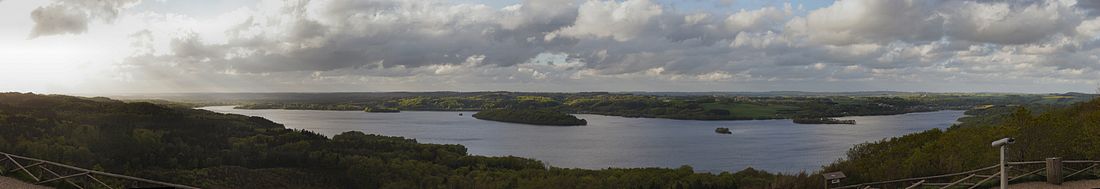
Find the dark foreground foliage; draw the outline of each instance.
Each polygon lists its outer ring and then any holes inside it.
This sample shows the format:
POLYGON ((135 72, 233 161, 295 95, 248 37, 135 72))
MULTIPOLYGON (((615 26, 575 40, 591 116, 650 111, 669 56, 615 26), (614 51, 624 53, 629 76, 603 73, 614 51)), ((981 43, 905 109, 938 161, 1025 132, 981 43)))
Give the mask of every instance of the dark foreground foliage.
POLYGON ((805 174, 784 176, 749 169, 735 173, 697 173, 687 166, 675 169, 651 168, 591 170, 548 167, 539 161, 518 157, 489 157, 468 155, 465 147, 458 145, 421 144, 411 139, 347 132, 330 139, 312 132, 286 129, 281 125, 262 118, 218 113, 180 107, 172 108, 143 102, 129 103, 102 98, 84 98, 67 96, 14 93, 0 93, 0 151, 28 156, 94 169, 208 188, 820 188, 817 179, 805 174))

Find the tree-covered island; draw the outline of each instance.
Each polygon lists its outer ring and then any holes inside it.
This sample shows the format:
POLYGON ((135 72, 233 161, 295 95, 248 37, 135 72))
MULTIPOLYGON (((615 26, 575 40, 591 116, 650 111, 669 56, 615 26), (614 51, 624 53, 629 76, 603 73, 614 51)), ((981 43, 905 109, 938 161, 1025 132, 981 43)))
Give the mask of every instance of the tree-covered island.
POLYGON ((478 119, 513 123, 515 123, 538 125, 559 126, 582 126, 587 124, 587 121, 568 114, 549 110, 534 110, 512 109, 493 109, 489 110, 484 110, 472 115, 478 119))
POLYGON ((401 111, 400 110, 395 108, 375 107, 367 107, 362 111, 372 113, 398 113, 401 111))
POLYGON ((842 120, 834 118, 796 118, 792 119, 793 122, 799 124, 856 124, 856 120, 842 120))

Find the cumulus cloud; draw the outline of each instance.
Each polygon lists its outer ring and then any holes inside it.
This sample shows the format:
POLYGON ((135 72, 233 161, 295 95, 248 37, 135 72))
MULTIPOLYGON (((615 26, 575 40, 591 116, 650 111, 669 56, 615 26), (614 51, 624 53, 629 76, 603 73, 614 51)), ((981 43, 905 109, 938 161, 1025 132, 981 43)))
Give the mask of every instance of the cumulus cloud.
POLYGON ((1076 1, 1051 1, 1029 2, 1005 1, 932 1, 909 0, 894 1, 849 0, 839 1, 828 7, 811 11, 807 16, 793 19, 786 28, 793 34, 805 35, 810 39, 820 43, 842 45, 857 43, 902 41, 909 42, 925 42, 939 40, 946 37, 952 40, 966 40, 985 43, 1008 44, 1020 44, 1039 41, 1052 35, 1063 34, 1073 34, 1072 29, 1079 24, 1085 15, 1083 10, 1075 8, 1076 1))
POLYGON ((579 14, 577 19, 573 25, 563 29, 559 33, 563 35, 584 37, 588 36, 601 37, 610 37, 618 41, 625 41, 630 40, 647 31, 659 31, 653 23, 663 14, 663 7, 647 0, 631 0, 622 2, 612 1, 588 1, 579 7, 579 14))
POLYGON ((1081 22, 1083 15, 1069 4, 1064 1, 1051 1, 1042 3, 1024 4, 992 3, 964 2, 950 9, 953 13, 946 16, 948 20, 945 24, 947 34, 959 39, 1000 44, 1021 44, 1039 41, 1051 36, 1059 34, 1072 34, 1074 28, 1081 22))
POLYGON ((768 30, 775 29, 770 27, 781 25, 784 22, 791 16, 792 12, 790 5, 788 4, 784 8, 770 7, 766 7, 754 10, 741 10, 727 17, 725 23, 730 31, 753 31, 768 30))

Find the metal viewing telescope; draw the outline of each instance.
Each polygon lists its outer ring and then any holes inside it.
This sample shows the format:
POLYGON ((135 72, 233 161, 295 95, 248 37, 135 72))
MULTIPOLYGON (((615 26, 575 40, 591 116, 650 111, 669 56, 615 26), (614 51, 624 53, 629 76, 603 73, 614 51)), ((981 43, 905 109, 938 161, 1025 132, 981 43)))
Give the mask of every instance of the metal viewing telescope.
POLYGON ((1015 142, 1015 138, 1005 138, 998 140, 991 143, 992 147, 999 147, 1000 153, 1000 160, 999 165, 1000 171, 999 175, 1000 179, 1000 188, 1003 189, 1007 188, 1008 182, 1007 172, 1006 167, 1006 150, 1008 145, 1015 142))

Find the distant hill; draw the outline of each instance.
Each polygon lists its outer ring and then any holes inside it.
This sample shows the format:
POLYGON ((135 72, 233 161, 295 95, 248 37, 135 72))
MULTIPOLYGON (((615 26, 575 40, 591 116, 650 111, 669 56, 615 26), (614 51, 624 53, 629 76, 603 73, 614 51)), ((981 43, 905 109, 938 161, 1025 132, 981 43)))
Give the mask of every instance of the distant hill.
POLYGON ((670 96, 741 96, 764 97, 777 97, 781 96, 794 97, 811 97, 834 96, 903 96, 925 94, 937 94, 935 93, 907 92, 885 91, 869 91, 847 92, 814 92, 792 91, 770 91, 766 92, 622 92, 628 94, 647 95, 670 96))
POLYGON ((984 96, 999 95, 997 96, 1010 95, 1069 95, 1081 97, 1095 97, 1100 96, 1096 94, 1078 93, 1073 92, 1064 94, 1052 93, 1048 94, 1030 93, 1010 93, 978 92, 971 93, 961 92, 912 92, 890 91, 864 91, 842 92, 817 92, 795 91, 768 91, 766 92, 616 92, 615 94, 655 95, 658 96, 736 96, 759 97, 821 97, 838 96, 861 97, 886 96, 907 96, 930 95, 947 95, 956 96, 961 95, 984 96))
POLYGON ((649 92, 623 93, 592 92, 586 93, 537 93, 496 91, 492 92, 394 92, 372 93, 191 93, 144 96, 130 96, 128 101, 141 101, 177 106, 235 105, 240 109, 273 109, 355 111, 374 110, 378 108, 408 111, 477 111, 493 109, 543 109, 572 114, 593 114, 613 116, 659 118, 691 120, 743 120, 809 118, 850 116, 887 115, 943 110, 960 110, 995 105, 1055 104, 1064 105, 1091 100, 1095 95, 1078 93, 1054 94, 968 93, 917 93, 884 91, 824 93, 791 91, 765 92, 653 93, 649 92), (181 100, 186 103, 169 103, 181 100))

